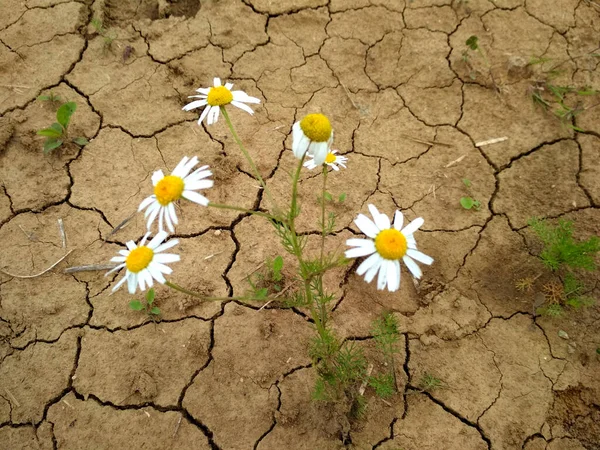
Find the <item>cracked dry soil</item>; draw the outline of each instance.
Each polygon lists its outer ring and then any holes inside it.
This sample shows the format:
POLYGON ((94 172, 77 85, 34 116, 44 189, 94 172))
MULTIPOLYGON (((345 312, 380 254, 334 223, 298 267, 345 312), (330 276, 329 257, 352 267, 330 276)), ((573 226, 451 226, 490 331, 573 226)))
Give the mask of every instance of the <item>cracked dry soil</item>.
MULTIPOLYGON (((600 108, 591 108, 576 118, 577 133, 534 106, 528 91, 550 65, 560 62, 559 84, 600 87, 597 51, 600 33, 600 4, 589 0, 81 0, 0 0, 0 268, 15 274, 37 274, 64 254, 56 220, 63 219, 70 255, 60 266, 39 278, 21 279, 0 274, 0 447, 4 449, 213 449, 600 450, 600 362, 594 352, 600 345, 600 311, 596 306, 554 321, 533 315, 535 295, 514 288, 516 278, 543 273, 526 219, 534 215, 575 220, 581 237, 600 234, 600 108), (367 416, 355 423, 344 422, 329 406, 309 400, 315 376, 306 349, 313 333, 303 311, 235 302, 203 303, 159 287, 160 324, 128 309, 126 289, 109 296, 113 281, 96 272, 63 273, 64 267, 105 262, 130 239, 138 239, 145 225, 138 215, 129 226, 111 235, 111 230, 134 212, 148 192, 151 172, 171 169, 185 155, 196 155, 215 172, 215 187, 207 193, 211 200, 257 209, 264 206, 263 197, 222 122, 210 127, 196 125, 197 114, 181 111, 189 95, 218 76, 262 100, 253 117, 232 110, 233 121, 271 188, 286 199, 292 123, 310 111, 327 113, 335 127, 336 147, 349 157, 348 169, 330 176, 332 194, 348 193, 346 203, 335 206, 338 220, 331 248, 358 231, 351 220, 371 202, 389 213, 400 207, 410 219, 422 215, 426 224, 418 239, 423 251, 437 260, 417 286, 405 274, 400 293, 378 292, 349 269, 332 274, 326 282, 339 299, 332 308, 333 327, 344 338, 356 340, 376 369, 382 364, 370 337, 370 323, 384 310, 394 311, 402 333, 397 395, 385 403, 367 388, 367 416), (91 140, 84 149, 68 146, 45 157, 35 131, 50 124, 57 105, 35 99, 51 91, 78 104, 71 131, 91 140), (464 61, 465 39, 477 34, 491 64, 493 83, 481 58, 464 61), (471 194, 483 205, 479 211, 463 211, 457 200, 466 193, 461 178, 472 180, 471 194), (427 373, 443 380, 443 388, 423 393, 418 382, 427 373), (99 17, 114 40, 107 42, 89 23, 99 17), (535 56, 549 59, 538 68, 521 63, 535 56), (508 140, 479 148, 477 142, 505 136, 508 140), (567 331, 570 340, 560 339, 558 330, 567 331)), ((246 290, 245 277, 267 258, 282 253, 269 226, 252 216, 182 204, 179 233, 182 262, 175 267, 174 281, 213 296, 240 295, 246 290)), ((312 233, 318 178, 308 172, 301 181, 301 231, 312 233)), ((599 297, 599 281, 591 276, 592 295, 599 297)), ((598 100, 583 98, 584 108, 598 100)))

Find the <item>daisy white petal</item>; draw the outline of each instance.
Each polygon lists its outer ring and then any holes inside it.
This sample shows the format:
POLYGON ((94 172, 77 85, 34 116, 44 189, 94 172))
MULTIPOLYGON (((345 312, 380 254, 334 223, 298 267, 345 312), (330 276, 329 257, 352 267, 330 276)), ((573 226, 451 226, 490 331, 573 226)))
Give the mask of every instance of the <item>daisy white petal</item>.
POLYGON ((403 223, 404 217, 403 219, 403 214, 400 210, 396 210, 394 218, 394 224, 393 224, 395 229, 400 231, 402 229, 403 223))
POLYGON ((127 279, 128 290, 130 294, 135 294, 137 286, 137 275, 135 274, 129 274, 129 275, 127 279))
POLYGON ((114 292, 120 288, 128 279, 128 277, 127 276, 123 276, 116 285, 112 288, 112 292, 114 292))
POLYGON ((215 183, 211 180, 200 180, 189 183, 186 183, 184 192, 190 190, 206 189, 211 188, 214 184, 215 183))
POLYGON ((167 209, 167 213, 170 217, 172 221, 173 224, 176 225, 178 224, 178 221, 174 205, 175 204, 171 203, 165 208, 167 209))
POLYGON ((140 211, 148 207, 155 199, 155 197, 154 196, 150 196, 143 200, 138 209, 138 211, 140 211))
POLYGON ((110 259, 110 262, 118 262, 120 263, 125 262, 126 258, 127 257, 121 256, 117 256, 110 259))
POLYGON ((385 260, 378 255, 379 254, 373 254, 375 255, 371 255, 377 257, 375 261, 372 266, 368 269, 365 275, 365 280, 368 284, 369 283, 373 280, 378 271, 381 270, 381 267, 384 261, 385 260))
POLYGON ((231 91, 232 86, 233 88, 233 83, 231 83, 227 82, 226 84, 225 82, 225 88, 231 91))
POLYGON ((136 248, 134 241, 127 241, 125 245, 130 251, 136 248))
POLYGON ((189 111, 193 109, 207 105, 207 100, 205 99, 201 100, 197 100, 190 103, 186 105, 182 108, 185 111, 189 111))
POLYGON ((157 281, 163 285, 166 281, 160 270, 152 265, 148 266, 148 270, 152 277, 157 281))
POLYGON ((407 255, 411 257, 411 258, 420 262, 427 265, 431 265, 434 261, 434 259, 427 255, 426 255, 419 251, 412 249, 409 248, 407 251, 407 255))
POLYGON ((384 259, 379 270, 377 282, 377 289, 379 290, 383 290, 386 286, 387 282, 388 264, 392 262, 384 259))
POLYGON ((220 78, 216 77, 213 80, 213 84, 216 88, 217 87, 221 86, 221 82, 220 78))
POLYGON ((362 256, 366 256, 372 254, 375 250, 374 246, 373 244, 373 248, 365 247, 357 247, 346 251, 345 254, 346 258, 354 258, 362 256))
POLYGON ((125 267, 125 264, 123 263, 118 265, 106 273, 105 276, 107 276, 125 267))
POLYGON ((354 222, 361 232, 371 238, 375 238, 380 231, 373 221, 363 214, 359 214, 357 218, 354 221, 354 222))
POLYGON ((180 256, 176 254, 169 254, 165 253, 163 254, 159 254, 155 255, 153 261, 155 261, 159 263, 171 263, 180 261, 180 256))
POLYGON ((382 259, 379 255, 375 253, 368 258, 363 261, 359 266, 357 270, 357 274, 359 275, 363 275, 365 273, 374 266, 377 265, 377 268, 378 267, 382 259))
POLYGON ((152 267, 153 267, 168 275, 172 273, 173 270, 169 267, 161 263, 153 261, 152 263, 152 267))
POLYGON ((404 263, 413 275, 417 279, 421 278, 422 274, 421 270, 414 260, 409 256, 405 256, 404 255, 403 260, 404 263))
POLYGON ((202 195, 192 191, 184 191, 184 198, 191 201, 201 205, 203 206, 207 206, 209 202, 207 198, 202 195))
POLYGON ((209 107, 205 107, 198 120, 198 125, 200 125, 202 121, 206 118, 210 109, 209 107))
POLYGON ((156 253, 160 253, 170 248, 171 248, 179 243, 179 239, 172 239, 167 242, 160 245, 154 249, 155 254, 156 253))
POLYGON ((168 237, 167 233, 163 232, 158 232, 153 238, 147 245, 150 249, 154 250, 168 237))
POLYGON ((398 260, 388 261, 387 270, 387 287, 389 292, 393 292, 399 289, 400 283, 400 266, 398 260))
POLYGON ((423 225, 424 221, 424 219, 419 217, 410 222, 403 230, 402 228, 402 232, 406 237, 406 235, 410 235, 414 233, 416 231, 423 225))
POLYGON ((162 170, 158 170, 154 172, 151 178, 153 184, 155 187, 157 183, 163 178, 164 178, 164 174, 163 174, 162 170))
POLYGON ((233 99, 234 101, 238 102, 249 103, 258 104, 260 103, 260 99, 247 95, 245 92, 237 90, 239 91, 232 91, 233 99))
POLYGON ((210 89, 211 88, 199 88, 195 91, 206 96, 209 93, 210 89))
POLYGON ((254 114, 254 111, 247 105, 243 103, 236 101, 232 101, 231 104, 247 112, 252 115, 254 114))

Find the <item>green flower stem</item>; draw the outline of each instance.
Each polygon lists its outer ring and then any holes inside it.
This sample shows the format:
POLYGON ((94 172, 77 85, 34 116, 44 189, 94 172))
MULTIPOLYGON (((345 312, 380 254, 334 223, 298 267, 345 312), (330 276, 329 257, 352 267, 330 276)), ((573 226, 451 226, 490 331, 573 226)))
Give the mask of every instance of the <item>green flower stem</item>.
POLYGON ((321 202, 321 216, 322 236, 321 245, 320 260, 323 264, 324 252, 325 240, 326 236, 325 215, 325 204, 326 200, 325 198, 327 178, 328 172, 328 168, 327 164, 323 164, 323 180, 321 202))
POLYGON ((194 291, 189 290, 169 281, 165 281, 165 285, 172 289, 194 297, 199 298, 206 301, 226 301, 230 300, 251 301, 264 301, 264 298, 244 297, 216 297, 206 296, 194 291))
POLYGON ((311 286, 311 279, 313 274, 309 273, 303 259, 302 249, 298 241, 298 236, 295 227, 295 219, 297 215, 297 210, 298 184, 305 157, 304 154, 299 162, 293 178, 292 187, 292 195, 288 222, 294 254, 298 260, 300 268, 301 276, 304 282, 304 287, 306 299, 310 309, 311 316, 314 322, 320 337, 324 339, 326 336, 326 331, 322 317, 319 316, 315 307, 315 301, 311 286))
POLYGON ((277 220, 277 218, 267 213, 261 212, 262 211, 248 210, 248 209, 236 206, 211 202, 206 206, 220 209, 224 209, 238 211, 264 217, 270 220, 277 220))
POLYGON ((251 167, 261 186, 266 193, 268 197, 274 208, 276 215, 279 215, 280 211, 278 206, 260 173, 252 158, 248 152, 245 148, 234 127, 226 110, 225 106, 220 106, 220 109, 223 115, 235 141, 251 167))

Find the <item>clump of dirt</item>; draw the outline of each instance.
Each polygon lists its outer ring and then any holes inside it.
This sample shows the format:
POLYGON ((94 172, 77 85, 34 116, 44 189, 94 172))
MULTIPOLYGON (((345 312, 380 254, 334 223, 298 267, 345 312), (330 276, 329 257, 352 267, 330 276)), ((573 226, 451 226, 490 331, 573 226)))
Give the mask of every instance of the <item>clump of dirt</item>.
POLYGON ((0 117, 0 152, 6 147, 6 145, 11 138, 14 133, 15 129, 14 130, 14 125, 10 119, 6 117, 0 117))
POLYGON ((590 450, 600 450, 600 411, 598 401, 591 390, 583 388, 570 388, 561 392, 556 392, 555 403, 549 419, 549 423, 561 425, 570 435, 577 439, 590 450))
POLYGON ((134 20, 146 19, 155 20, 173 16, 178 17, 194 17, 201 7, 200 0, 143 0, 139 1, 131 0, 106 0, 105 7, 105 18, 110 23, 128 22, 134 20))

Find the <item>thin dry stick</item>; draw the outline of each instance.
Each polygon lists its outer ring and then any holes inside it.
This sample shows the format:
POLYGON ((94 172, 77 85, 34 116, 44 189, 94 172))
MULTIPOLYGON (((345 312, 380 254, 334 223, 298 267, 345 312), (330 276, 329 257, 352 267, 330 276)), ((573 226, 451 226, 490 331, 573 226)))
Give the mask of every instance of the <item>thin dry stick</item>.
POLYGON ((448 168, 456 164, 457 164, 463 160, 466 156, 466 154, 465 154, 445 165, 444 168, 448 168))
POLYGON ((27 240, 33 241, 34 239, 34 233, 32 232, 30 233, 25 230, 22 225, 18 225, 18 226, 21 230, 26 236, 29 239, 27 240))
POLYGON ((418 143, 429 145, 431 146, 438 145, 449 147, 453 147, 453 145, 451 144, 435 141, 429 141, 417 138, 415 138, 411 136, 403 134, 400 134, 400 136, 418 143))
POLYGON ((115 227, 113 229, 104 239, 105 243, 106 242, 108 238, 122 229, 130 222, 137 213, 137 211, 134 212, 115 227))
POLYGON ((359 391, 360 396, 364 395, 365 390, 368 383, 368 378, 371 374, 374 366, 372 365, 374 364, 369 364, 368 369, 367 367, 366 377, 362 384, 361 385, 359 391))
POLYGON ((256 272, 260 269, 265 265, 265 262, 263 262, 260 264, 252 271, 245 276, 240 279, 240 281, 246 280, 247 279, 256 272))
POLYGON ((343 88, 348 98, 354 107, 359 111, 360 111, 360 109, 356 103, 353 100, 348 89, 347 88, 341 80, 340 81, 338 77, 338 80, 343 88))
POLYGON ((276 295, 270 300, 261 307, 258 311, 260 311, 262 310, 276 299, 279 297, 293 286, 293 284, 290 284, 287 286, 276 295))
POLYGON ((479 142, 475 144, 476 147, 480 147, 497 143, 505 141, 509 138, 505 136, 503 137, 495 138, 484 141, 479 142))
POLYGON ((62 218, 59 218, 58 221, 59 232, 61 237, 62 245, 62 247, 65 251, 66 249, 66 244, 67 246, 66 239, 66 235, 62 218))
POLYGON ((14 395, 6 388, 5 389, 5 390, 9 397, 11 397, 12 401, 14 402, 17 407, 18 407, 22 406, 20 404, 14 395))
POLYGON ((68 274, 72 273, 90 271, 99 271, 108 270, 112 269, 118 265, 117 263, 106 263, 104 264, 90 265, 74 266, 66 268, 63 272, 68 274))
POLYGON ((177 434, 180 427, 181 422, 182 420, 182 416, 180 415, 179 419, 175 428, 175 430, 173 434, 173 438, 175 438, 177 434))
POLYGON ((65 259, 69 254, 73 252, 74 248, 70 250, 57 261, 49 267, 41 272, 37 274, 31 275, 20 275, 12 274, 8 272, 1 269, 0 268, 0 273, 2 273, 10 277, 25 279, 29 279, 38 277, 46 273, 52 269, 65 259))

